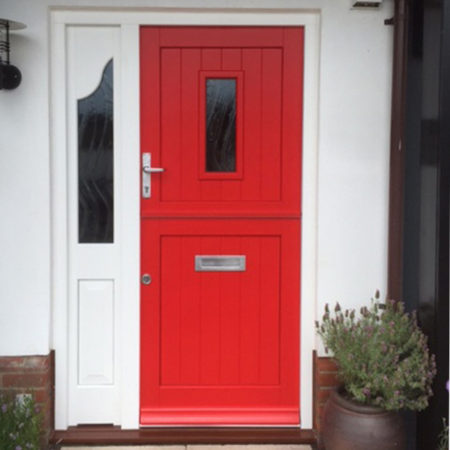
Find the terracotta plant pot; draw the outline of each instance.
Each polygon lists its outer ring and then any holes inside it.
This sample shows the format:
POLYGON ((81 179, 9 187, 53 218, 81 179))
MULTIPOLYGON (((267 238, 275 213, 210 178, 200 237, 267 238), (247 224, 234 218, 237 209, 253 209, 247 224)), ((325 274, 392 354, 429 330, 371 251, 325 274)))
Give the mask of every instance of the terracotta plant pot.
POLYGON ((382 410, 381 408, 359 404, 345 398, 335 390, 330 397, 324 409, 321 424, 321 440, 326 450, 404 450, 406 446, 406 440, 403 422, 399 414, 395 412, 382 410))

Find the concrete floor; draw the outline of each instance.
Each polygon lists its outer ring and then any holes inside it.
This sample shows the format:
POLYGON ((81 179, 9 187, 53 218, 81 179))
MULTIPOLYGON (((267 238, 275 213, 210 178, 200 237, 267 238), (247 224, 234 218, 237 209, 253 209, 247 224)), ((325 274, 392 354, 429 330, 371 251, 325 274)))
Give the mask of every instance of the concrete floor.
POLYGON ((185 446, 181 445, 171 446, 165 446, 146 445, 142 446, 109 446, 103 447, 94 446, 72 447, 61 447, 61 450, 93 450, 97 449, 106 450, 311 450, 311 447, 307 445, 189 445, 185 446))

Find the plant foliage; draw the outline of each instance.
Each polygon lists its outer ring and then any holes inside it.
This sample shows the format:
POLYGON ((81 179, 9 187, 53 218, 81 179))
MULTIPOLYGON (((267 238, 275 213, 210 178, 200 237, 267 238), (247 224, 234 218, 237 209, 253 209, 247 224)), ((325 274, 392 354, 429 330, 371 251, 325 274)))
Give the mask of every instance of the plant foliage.
POLYGON ((449 427, 444 418, 443 421, 443 429, 439 436, 439 439, 438 450, 448 450, 449 448, 448 444, 449 432, 449 427))
POLYGON ((332 314, 326 304, 322 324, 316 323, 317 331, 324 343, 326 351, 331 350, 338 367, 338 378, 342 383, 346 394, 352 399, 364 404, 379 406, 386 410, 398 410, 402 409, 421 410, 427 407, 429 398, 432 394, 431 384, 436 372, 435 355, 430 355, 427 345, 427 339, 418 326, 415 313, 409 314, 405 312, 403 303, 389 300, 384 304, 379 302, 377 293, 369 308, 363 307, 360 311, 360 316, 356 317, 354 309, 342 311, 338 302, 332 314))
POLYGON ((31 396, 24 396, 19 400, 13 396, 0 393, 0 449, 5 450, 40 450, 41 415, 31 396))

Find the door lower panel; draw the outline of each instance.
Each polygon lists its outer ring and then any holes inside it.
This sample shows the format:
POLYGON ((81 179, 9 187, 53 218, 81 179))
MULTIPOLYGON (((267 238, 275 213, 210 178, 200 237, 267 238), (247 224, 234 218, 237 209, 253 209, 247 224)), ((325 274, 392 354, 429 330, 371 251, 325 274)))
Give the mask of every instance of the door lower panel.
POLYGON ((148 254, 142 253, 142 270, 152 275, 152 284, 142 287, 142 301, 143 339, 147 344, 142 350, 142 393, 141 424, 271 424, 299 424, 298 393, 298 339, 299 307, 297 294, 299 289, 299 222, 295 220, 235 220, 219 220, 143 220, 143 248, 152 250, 148 254), (243 255, 246 259, 245 270, 196 272, 195 255, 243 255))

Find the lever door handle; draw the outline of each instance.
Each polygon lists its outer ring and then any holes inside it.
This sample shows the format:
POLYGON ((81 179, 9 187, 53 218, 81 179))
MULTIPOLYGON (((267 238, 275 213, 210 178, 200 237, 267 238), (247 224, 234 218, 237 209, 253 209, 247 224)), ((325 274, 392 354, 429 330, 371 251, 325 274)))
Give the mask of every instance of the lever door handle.
POLYGON ((151 162, 151 153, 143 153, 142 156, 142 198, 151 198, 151 173, 159 173, 164 172, 165 169, 158 167, 152 167, 151 162))
POLYGON ((145 173, 149 173, 164 172, 165 170, 164 168, 160 168, 145 166, 143 166, 143 170, 145 173))

